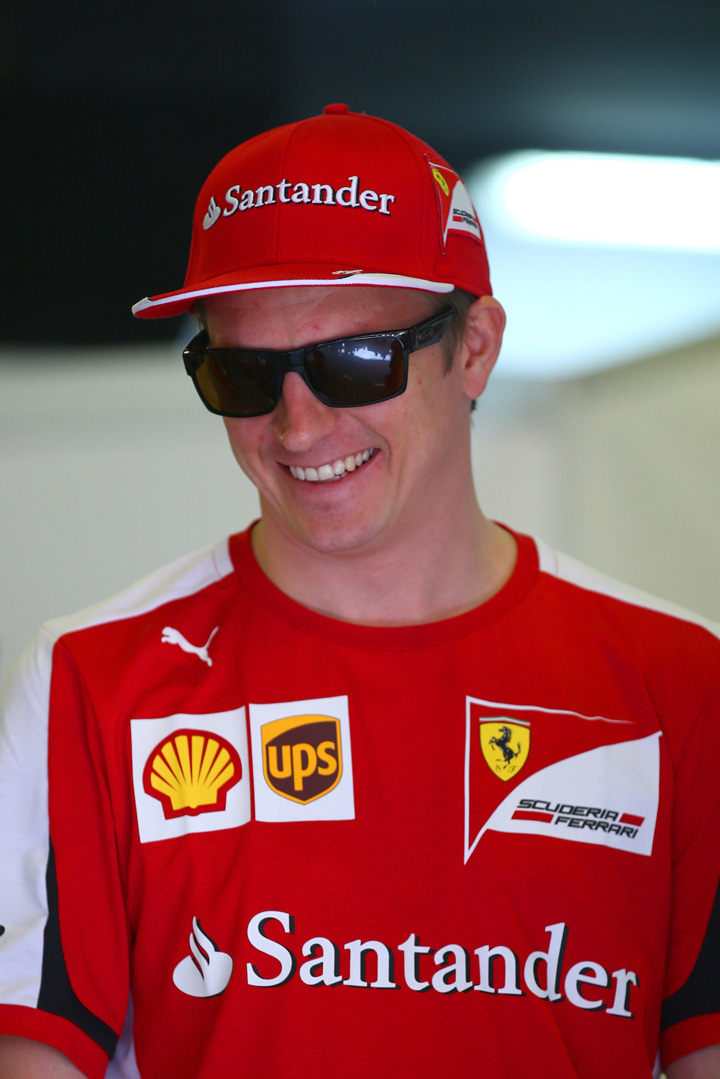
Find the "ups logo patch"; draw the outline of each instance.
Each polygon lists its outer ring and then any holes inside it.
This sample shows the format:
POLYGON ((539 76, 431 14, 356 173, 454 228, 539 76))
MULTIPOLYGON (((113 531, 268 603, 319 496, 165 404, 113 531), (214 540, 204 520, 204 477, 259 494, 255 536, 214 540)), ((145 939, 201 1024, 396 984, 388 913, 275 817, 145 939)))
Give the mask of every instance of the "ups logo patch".
POLYGON ((312 714, 286 717, 265 724, 261 726, 263 770, 267 785, 282 797, 301 804, 306 804, 324 796, 337 786, 342 775, 342 757, 340 721, 333 717, 312 714))

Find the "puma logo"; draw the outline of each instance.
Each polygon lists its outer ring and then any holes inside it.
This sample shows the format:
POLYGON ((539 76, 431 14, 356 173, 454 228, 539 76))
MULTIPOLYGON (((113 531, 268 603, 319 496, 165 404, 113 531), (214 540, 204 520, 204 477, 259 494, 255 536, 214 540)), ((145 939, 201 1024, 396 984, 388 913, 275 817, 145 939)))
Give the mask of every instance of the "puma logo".
POLYGON ((179 631, 172 627, 167 626, 163 629, 161 639, 162 643, 167 643, 179 646, 184 652, 195 655, 209 666, 214 665, 208 653, 208 649, 215 635, 218 631, 219 627, 215 627, 204 646, 196 646, 190 643, 179 631))

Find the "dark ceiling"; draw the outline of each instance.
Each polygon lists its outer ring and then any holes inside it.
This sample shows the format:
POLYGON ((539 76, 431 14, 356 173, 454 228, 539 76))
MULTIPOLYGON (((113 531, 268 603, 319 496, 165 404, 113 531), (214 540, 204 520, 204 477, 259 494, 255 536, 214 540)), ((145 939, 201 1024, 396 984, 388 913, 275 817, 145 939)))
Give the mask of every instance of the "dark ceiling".
POLYGON ((2 339, 11 342, 111 343, 163 339, 176 333, 175 321, 141 322, 130 317, 130 305, 142 296, 180 286, 183 280, 193 202, 205 175, 224 152, 257 131, 319 112, 329 100, 395 120, 428 141, 459 169, 477 158, 520 147, 589 149, 720 158, 720 3, 716 0, 547 0, 454 0, 357 0, 353 2, 266 0, 196 4, 107 0, 101 3, 27 1, 1 14, 0 59, 5 225, 2 339))

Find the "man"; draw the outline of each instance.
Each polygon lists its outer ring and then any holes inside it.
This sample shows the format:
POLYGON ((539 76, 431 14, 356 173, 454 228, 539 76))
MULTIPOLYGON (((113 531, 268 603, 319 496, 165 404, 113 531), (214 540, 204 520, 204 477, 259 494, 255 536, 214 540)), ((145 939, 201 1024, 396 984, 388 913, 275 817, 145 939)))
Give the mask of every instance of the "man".
POLYGON ((205 405, 224 417, 233 453, 260 493, 261 518, 249 531, 166 569, 105 604, 43 628, 9 689, 3 739, 2 1028, 2 1076, 299 1076, 651 1077, 663 1065, 672 1079, 720 1075, 717 894, 720 829, 715 763, 720 752, 717 632, 692 616, 620 586, 486 519, 476 501, 470 466, 470 404, 482 394, 500 347, 505 316, 491 293, 481 228, 460 178, 433 150, 396 126, 334 105, 315 118, 268 132, 232 151, 214 170, 199 196, 184 288, 137 304, 140 318, 196 311, 203 328, 185 352, 186 366, 205 405))

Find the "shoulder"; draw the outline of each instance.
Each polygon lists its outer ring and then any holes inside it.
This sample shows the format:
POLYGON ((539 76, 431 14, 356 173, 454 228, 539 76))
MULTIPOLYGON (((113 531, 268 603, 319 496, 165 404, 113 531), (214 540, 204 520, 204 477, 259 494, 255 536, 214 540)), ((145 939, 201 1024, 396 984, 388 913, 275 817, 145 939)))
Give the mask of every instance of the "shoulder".
POLYGON ((23 652, 5 686, 6 705, 11 712, 13 704, 21 705, 20 713, 32 710, 42 713, 46 712, 51 678, 58 662, 58 649, 65 658, 79 661, 82 666, 96 667, 101 665, 114 667, 130 661, 142 652, 148 625, 163 624, 169 610, 177 611, 188 606, 195 609, 210 606, 217 602, 217 588, 232 578, 234 567, 229 551, 229 540, 224 540, 218 544, 189 554, 149 574, 118 593, 73 614, 49 620, 43 624, 23 652))
POLYGON ((541 578, 560 584, 576 602, 614 613, 640 625, 663 627, 668 631, 687 632, 698 639, 706 635, 720 645, 720 624, 688 609, 614 578, 585 564, 569 555, 555 551, 542 541, 535 538, 541 578))
POLYGON ((631 701, 638 712, 649 708, 664 734, 674 767, 678 766, 690 736, 716 738, 720 708, 720 625, 687 609, 612 578, 567 555, 552 550, 541 541, 536 541, 538 556, 538 576, 532 599, 533 631, 542 644, 537 648, 548 666, 562 667, 584 682, 631 701))
POLYGON ((234 567, 230 557, 228 540, 214 546, 201 549, 179 559, 142 578, 117 594, 90 606, 74 614, 50 620, 40 629, 50 640, 55 641, 68 634, 98 626, 138 618, 156 611, 168 604, 198 596, 233 573, 234 567))

